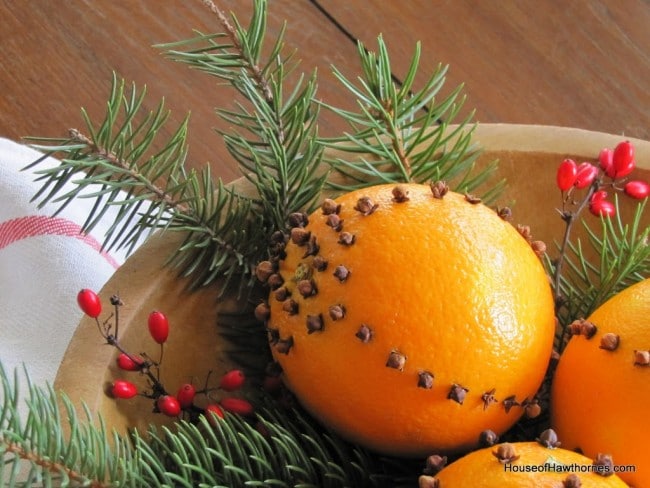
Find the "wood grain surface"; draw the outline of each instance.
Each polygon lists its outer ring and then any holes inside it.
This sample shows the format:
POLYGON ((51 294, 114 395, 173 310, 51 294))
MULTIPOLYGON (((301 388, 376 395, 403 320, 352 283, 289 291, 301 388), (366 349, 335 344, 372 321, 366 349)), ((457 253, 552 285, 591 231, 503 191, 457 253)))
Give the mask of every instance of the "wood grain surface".
MULTIPOLYGON (((440 63, 450 66, 444 93, 463 83, 466 96, 465 114, 474 108, 476 121, 570 126, 650 140, 650 3, 646 0, 493 0, 270 0, 269 5, 269 30, 272 36, 287 20, 286 48, 297 48, 303 72, 319 71, 319 99, 338 105, 350 106, 350 98, 331 73, 331 64, 353 78, 358 72, 356 40, 374 50, 379 33, 385 38, 392 56, 394 76, 401 79, 418 40, 422 47, 420 84, 440 63)), ((32 0, 0 0, 0 137, 19 139, 24 136, 61 136, 70 128, 82 126, 80 107, 85 107, 98 121, 103 111, 113 73, 148 89, 147 106, 153 108, 163 97, 176 123, 190 111, 190 166, 211 165, 215 175, 230 181, 240 175, 214 128, 228 128, 215 116, 214 107, 230 107, 233 93, 210 77, 165 59, 153 45, 192 37, 194 28, 207 33, 220 29, 216 19, 199 0, 32 0)), ((223 9, 235 12, 245 24, 251 9, 251 0, 216 0, 223 9)), ((320 127, 323 134, 334 135, 345 129, 337 118, 325 112, 320 127)))

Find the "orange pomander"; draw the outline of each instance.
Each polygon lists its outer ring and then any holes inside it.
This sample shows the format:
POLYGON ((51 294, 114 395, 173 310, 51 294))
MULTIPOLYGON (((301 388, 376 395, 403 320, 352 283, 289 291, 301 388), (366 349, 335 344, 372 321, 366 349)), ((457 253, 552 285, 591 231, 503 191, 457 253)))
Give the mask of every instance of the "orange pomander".
POLYGON ((335 200, 325 200, 321 209, 302 219, 298 218, 279 260, 259 264, 259 275, 271 288, 265 314, 273 356, 283 370, 285 381, 308 411, 345 438, 379 452, 401 456, 420 456, 440 451, 461 451, 475 447, 480 432, 488 428, 501 434, 521 417, 524 403, 533 399, 544 377, 551 354, 554 334, 553 300, 546 273, 529 240, 478 199, 448 191, 444 183, 431 184, 380 185, 348 193, 335 200))
POLYGON ((612 461, 607 455, 593 459, 572 451, 560 447, 552 449, 537 442, 520 442, 510 444, 505 443, 472 452, 445 467, 435 476, 421 476, 419 484, 420 488, 450 488, 467 487, 500 488, 625 488, 628 486, 612 470, 612 461))

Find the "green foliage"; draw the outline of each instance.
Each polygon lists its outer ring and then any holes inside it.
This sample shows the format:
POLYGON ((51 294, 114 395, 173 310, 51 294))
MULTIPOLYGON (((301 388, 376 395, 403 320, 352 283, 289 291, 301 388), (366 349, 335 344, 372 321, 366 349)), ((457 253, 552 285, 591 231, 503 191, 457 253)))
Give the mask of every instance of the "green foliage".
MULTIPOLYGON (((586 240, 578 238, 569 241, 564 257, 564 269, 560 278, 559 290, 563 305, 558 310, 558 317, 561 327, 558 349, 562 350, 567 337, 568 324, 577 319, 586 318, 603 303, 616 294, 632 284, 647 278, 650 274, 650 228, 641 224, 647 220, 645 200, 638 203, 632 221, 628 223, 622 220, 616 198, 616 217, 598 219, 593 216, 580 220, 586 232, 586 240)), ((545 263, 550 276, 555 274, 555 262, 547 256, 545 263)))
MULTIPOLYGON (((124 81, 114 80, 104 120, 96 126, 84 113, 87 134, 74 129, 68 139, 34 139, 33 147, 60 158, 60 166, 35 170, 43 186, 35 197, 42 205, 51 201, 60 203, 62 208, 76 198, 95 198, 94 206, 83 228, 84 232, 90 232, 112 206, 120 209, 106 236, 105 247, 126 247, 130 250, 155 229, 181 231, 185 239, 169 261, 190 277, 193 286, 205 285, 220 279, 222 290, 237 288, 242 292, 251 288, 254 283, 253 269, 255 264, 267 256, 269 236, 276 230, 285 230, 290 213, 309 209, 320 194, 326 175, 317 170, 323 153, 317 135, 318 106, 313 101, 316 89, 315 77, 305 82, 299 79, 292 92, 285 95, 285 76, 290 57, 281 57, 282 37, 278 38, 265 63, 261 60, 266 21, 266 1, 257 1, 249 29, 245 29, 235 20, 236 29, 215 6, 224 33, 212 35, 200 35, 194 39, 160 47, 173 59, 184 62, 226 81, 243 99, 233 110, 219 109, 218 114, 234 126, 232 133, 222 134, 231 153, 257 192, 249 195, 212 180, 208 166, 201 172, 185 170, 187 120, 180 126, 170 140, 161 142, 158 136, 168 117, 162 101, 156 111, 146 114, 143 109, 144 89, 140 93, 134 86, 128 94, 124 89, 124 81), (74 183, 74 190, 61 194, 65 182, 74 183)), ((27 167, 36 168, 44 158, 27 167)))
MULTIPOLYGON (((392 72, 388 50, 382 37, 378 37, 378 52, 369 51, 359 42, 358 48, 363 75, 355 81, 348 79, 334 67, 334 74, 357 101, 358 111, 345 110, 329 105, 325 106, 344 119, 352 129, 350 133, 323 141, 329 147, 345 153, 348 157, 337 156, 328 160, 335 172, 343 176, 343 181, 330 182, 332 188, 347 191, 376 184, 395 182, 426 182, 444 180, 454 183, 454 189, 461 192, 470 192, 488 179, 494 168, 494 164, 480 172, 472 174, 480 149, 470 141, 474 127, 471 123, 473 112, 454 126, 450 126, 463 107, 464 97, 460 97, 462 86, 456 88, 441 101, 436 98, 444 85, 447 66, 440 66, 419 90, 414 89, 421 51, 418 43, 403 82, 397 84, 392 72)), ((501 185, 495 184, 486 197, 495 196, 501 185)))
POLYGON ((95 420, 90 412, 84 410, 85 418, 80 419, 77 412, 64 395, 32 385, 27 378, 28 392, 23 397, 28 408, 25 420, 20 418, 18 406, 20 402, 18 374, 11 379, 0 365, 1 406, 0 415, 0 479, 7 488, 35 486, 49 487, 72 486, 152 488, 161 487, 218 487, 231 488, 247 486, 308 487, 374 487, 413 486, 417 471, 405 472, 409 464, 385 460, 344 442, 332 434, 323 431, 299 411, 281 409, 271 402, 252 420, 228 414, 224 419, 200 417, 199 423, 178 422, 173 429, 152 427, 143 434, 134 431, 129 438, 108 432, 101 420, 95 420))
POLYGON ((241 290, 253 281, 251 263, 264 255, 267 223, 260 219, 254 200, 236 193, 221 182, 213 183, 208 165, 202 172, 185 170, 187 120, 180 125, 169 140, 159 144, 159 132, 165 125, 169 115, 162 101, 154 112, 144 112, 142 108, 146 90, 138 91, 134 85, 127 91, 124 82, 114 77, 105 117, 101 124, 96 125, 84 114, 88 136, 78 130, 71 130, 69 139, 41 139, 34 147, 45 152, 45 156, 25 168, 33 169, 42 185, 35 197, 41 207, 49 202, 59 204, 59 212, 75 199, 93 199, 94 203, 82 228, 83 232, 91 232, 111 208, 117 208, 117 213, 105 236, 104 246, 109 249, 126 247, 129 251, 156 229, 182 231, 185 239, 177 252, 169 261, 179 267, 184 275, 192 275, 195 285, 207 284, 217 277, 225 277, 225 286, 229 286, 233 277, 238 279, 241 290), (60 164, 41 168, 39 164, 48 155, 62 156, 60 164), (64 192, 62 186, 72 182, 72 189, 64 192))
POLYGON ((221 133, 230 153, 240 166, 242 173, 254 186, 259 197, 257 202, 275 230, 284 230, 287 225, 287 218, 292 212, 312 209, 327 177, 319 168, 324 148, 318 142, 318 106, 315 101, 317 87, 315 73, 305 80, 302 75, 293 80, 290 76, 297 64, 292 61, 293 53, 284 54, 284 28, 265 55, 267 1, 258 1, 248 28, 244 28, 235 20, 235 29, 215 6, 215 11, 224 30, 218 34, 199 34, 193 39, 159 46, 170 59, 187 64, 228 83, 240 97, 234 108, 218 108, 216 113, 233 127, 233 131, 221 133))
MULTIPOLYGON (((101 483, 108 477, 118 480, 124 478, 124 466, 134 461, 134 453, 123 440, 109 434, 101 423, 95 426, 80 420, 70 402, 57 396, 51 388, 46 390, 33 386, 27 377, 27 395, 20 395, 18 375, 16 371, 12 382, 0 364, 1 403, 0 420, 0 454, 2 458, 0 465, 0 478, 6 487, 32 486, 106 486, 101 483), (27 416, 21 420, 18 406, 22 398, 27 404, 27 416), (62 418, 69 418, 70 439, 66 438, 62 428, 62 418), (115 448, 111 447, 113 441, 115 448)), ((92 415, 86 410, 87 420, 92 415)))
MULTIPOLYGON (((178 208, 185 210, 184 197, 185 185, 171 179, 164 188, 157 187, 156 183, 179 173, 186 157, 186 120, 177 128, 172 138, 157 152, 153 149, 157 133, 164 127, 169 115, 162 101, 155 111, 143 114, 141 109, 146 90, 139 93, 134 86, 128 93, 123 82, 119 81, 114 77, 104 120, 97 126, 89 118, 86 112, 82 111, 89 137, 76 130, 70 130, 69 139, 42 140, 46 145, 32 145, 37 149, 45 151, 46 155, 59 154, 64 156, 59 166, 34 170, 42 187, 33 198, 40 200, 41 206, 51 201, 60 204, 60 210, 78 198, 94 198, 96 202, 83 227, 84 232, 90 232, 103 217, 112 204, 119 205, 120 210, 106 237, 107 248, 128 246, 133 248, 142 235, 143 225, 135 234, 122 236, 124 229, 134 217, 139 217, 140 221, 149 223, 150 227, 164 227, 169 221, 167 210, 178 208), (74 189, 62 194, 62 186, 68 182, 74 183, 74 189), (121 190, 127 193, 123 198, 118 197, 121 190), (141 114, 141 120, 135 120, 141 114)), ((25 169, 33 169, 41 162, 43 157, 25 169)))

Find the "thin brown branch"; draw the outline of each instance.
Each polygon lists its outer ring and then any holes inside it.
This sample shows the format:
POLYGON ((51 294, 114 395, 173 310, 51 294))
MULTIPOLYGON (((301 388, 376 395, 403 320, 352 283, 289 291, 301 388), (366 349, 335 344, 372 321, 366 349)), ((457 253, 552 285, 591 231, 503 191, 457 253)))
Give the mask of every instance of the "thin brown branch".
POLYGON ((393 138, 393 149, 397 155, 408 176, 410 179, 411 173, 411 164, 405 150, 403 138, 399 135, 393 138))
MULTIPOLYGON (((237 35, 237 32, 224 13, 212 0, 201 0, 204 5, 214 13, 225 30, 233 45, 236 50, 243 55, 246 55, 237 35)), ((260 67, 253 59, 248 59, 249 63, 249 71, 252 73, 253 77, 262 91, 264 97, 269 104, 273 101, 274 97, 268 82, 264 76, 260 67)))
POLYGON ((39 466, 52 473, 64 473, 69 479, 83 484, 92 488, 110 488, 113 484, 104 482, 97 480, 90 480, 78 472, 60 463, 44 458, 33 452, 25 450, 20 444, 8 441, 9 440, 0 437, 0 442, 4 444, 4 450, 13 454, 18 458, 22 459, 39 466))
POLYGON ((82 133, 77 129, 69 129, 69 135, 73 142, 85 144, 89 148, 91 152, 111 163, 113 165, 127 172, 129 176, 135 180, 141 181, 146 189, 155 195, 156 199, 163 202, 169 208, 173 208, 182 213, 187 214, 190 210, 188 206, 176 200, 168 193, 163 189, 148 180, 143 178, 139 173, 134 170, 123 160, 119 158, 113 153, 105 148, 99 146, 87 136, 82 133))
POLYGON ((252 79, 258 86, 266 103, 274 109, 276 117, 278 139, 281 143, 285 143, 285 134, 284 125, 279 110, 276 104, 273 92, 268 80, 265 76, 256 59, 253 59, 249 54, 251 53, 246 53, 240 41, 236 30, 222 10, 211 0, 201 0, 204 5, 213 13, 216 15, 238 54, 247 61, 247 67, 252 79))
MULTIPOLYGON (((575 211, 571 212, 563 209, 561 213, 561 217, 565 223, 565 228, 560 247, 559 255, 556 261, 552 278, 553 284, 555 311, 557 316, 560 309, 564 304, 564 298, 562 294, 561 287, 562 273, 572 230, 576 220, 588 204, 595 191, 600 187, 601 182, 598 177, 589 188, 586 194, 575 211)), ((565 339, 568 329, 565 325, 562 330, 561 342, 560 346, 563 348, 565 339)))

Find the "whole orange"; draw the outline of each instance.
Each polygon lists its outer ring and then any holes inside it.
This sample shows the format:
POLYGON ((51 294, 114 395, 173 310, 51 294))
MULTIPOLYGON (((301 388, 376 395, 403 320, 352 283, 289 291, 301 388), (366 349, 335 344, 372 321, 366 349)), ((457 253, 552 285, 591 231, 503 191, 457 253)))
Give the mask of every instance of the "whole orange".
POLYGON ((585 488, 628 487, 615 473, 604 476, 604 472, 597 474, 598 469, 606 470, 604 466, 599 468, 591 458, 563 448, 548 448, 537 442, 518 442, 510 444, 503 444, 474 451, 446 466, 433 478, 423 476, 420 480, 420 487, 452 488, 471 487, 494 488, 585 488), (511 455, 513 460, 508 461, 511 455))
POLYGON ((533 399, 544 376, 551 353, 554 333, 553 298, 543 266, 529 243, 516 228, 474 198, 450 192, 440 185, 407 184, 398 186, 380 185, 348 193, 334 201, 329 200, 308 218, 308 224, 294 228, 281 260, 271 269, 268 328, 274 359, 281 365, 287 385, 312 414, 345 438, 380 452, 404 456, 423 456, 432 452, 463 450, 476 445, 480 432, 488 428, 501 433, 521 418, 523 401, 533 399))
POLYGON ((618 464, 635 465, 635 472, 621 473, 621 478, 634 486, 642 487, 650 486, 650 456, 647 445, 650 434, 650 367, 645 360, 650 360, 650 279, 646 279, 625 289, 600 306, 587 320, 597 328, 591 338, 584 334, 572 336, 562 354, 553 380, 551 402, 552 423, 567 448, 579 448, 586 454, 592 456, 598 452, 609 452, 618 464))

